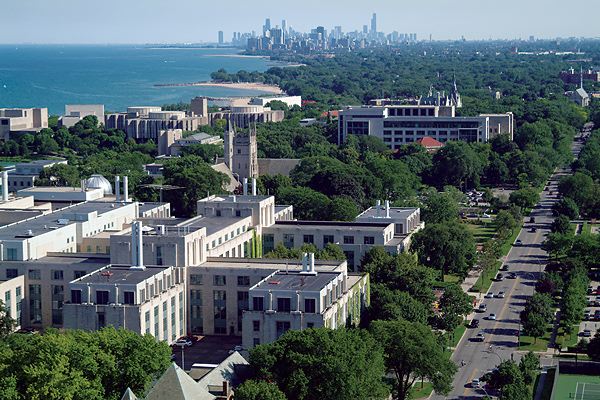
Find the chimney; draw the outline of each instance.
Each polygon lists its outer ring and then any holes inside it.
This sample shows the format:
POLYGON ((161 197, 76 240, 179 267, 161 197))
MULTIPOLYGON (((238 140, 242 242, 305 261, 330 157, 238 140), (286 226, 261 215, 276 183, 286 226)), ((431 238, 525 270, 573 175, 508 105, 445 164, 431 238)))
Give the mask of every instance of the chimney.
POLYGON ((376 217, 379 218, 380 216, 381 202, 382 201, 378 200, 376 202, 376 217))
POLYGON ((235 194, 233 195, 232 196, 232 201, 235 203, 237 200, 237 198, 235 194))
POLYGON ((142 221, 134 221, 132 225, 131 250, 131 269, 141 270, 145 270, 145 266, 143 264, 143 242, 142 221))
POLYGON ((314 259, 314 253, 303 253, 303 266, 302 270, 299 274, 308 275, 315 275, 317 274, 315 270, 314 259))
POLYGON ((117 202, 120 201, 120 176, 115 176, 115 199, 117 202))
POLYGON ((316 274, 314 260, 315 262, 315 254, 313 253, 309 253, 309 272, 312 274, 316 274))
POLYGON ((257 182, 256 178, 252 178, 252 194, 253 196, 257 196, 257 182))
POLYGON ((124 202, 128 202, 130 201, 129 197, 128 184, 128 176, 123 176, 123 200, 124 202))
POLYGON ((91 294, 91 286, 89 282, 87 284, 87 304, 91 304, 92 303, 91 294))
POLYGON ((119 293, 118 284, 115 284, 115 298, 114 303, 117 305, 121 304, 119 302, 119 293))
POLYGON ((243 181, 243 194, 244 196, 248 195, 248 178, 244 178, 243 181))
POLYGON ((2 171, 2 201, 4 202, 8 202, 8 198, 9 194, 8 189, 8 172, 6 171, 2 171))
POLYGON ((85 180, 81 179, 83 180, 80 180, 81 190, 83 192, 85 192, 86 188, 85 180))
POLYGON ((386 200, 385 202, 386 218, 390 218, 390 204, 389 200, 386 200))

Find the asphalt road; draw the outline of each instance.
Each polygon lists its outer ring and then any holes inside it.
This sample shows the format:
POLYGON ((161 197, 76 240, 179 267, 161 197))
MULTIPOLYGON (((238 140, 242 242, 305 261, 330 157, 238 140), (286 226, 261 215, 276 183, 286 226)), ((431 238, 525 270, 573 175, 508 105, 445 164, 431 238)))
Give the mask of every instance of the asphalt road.
MULTIPOLYGON (((505 298, 482 299, 488 311, 475 314, 480 321, 479 328, 468 329, 458 345, 452 357, 458 368, 453 384, 454 390, 447 396, 433 394, 432 399, 475 399, 485 396, 485 390, 471 388, 471 381, 475 378, 479 378, 488 371, 496 367, 501 361, 513 357, 516 361, 521 356, 517 353, 518 333, 520 328, 519 315, 527 298, 533 294, 535 284, 547 261, 547 253, 540 248, 554 218, 551 209, 558 200, 557 183, 561 176, 570 173, 570 170, 560 170, 550 178, 550 184, 541 194, 539 203, 529 216, 536 218, 534 223, 530 223, 527 216, 524 225, 518 236, 522 243, 511 248, 505 262, 510 270, 501 273, 505 276, 510 272, 516 273, 516 279, 505 279, 493 282, 490 291, 496 294, 500 291, 506 292, 505 298), (471 339, 481 330, 485 336, 484 342, 475 342, 471 339), (492 312, 496 315, 496 321, 487 319, 492 312), (537 232, 529 232, 532 227, 536 228, 537 232)), ((574 157, 579 153, 582 143, 575 140, 573 148, 574 157)))

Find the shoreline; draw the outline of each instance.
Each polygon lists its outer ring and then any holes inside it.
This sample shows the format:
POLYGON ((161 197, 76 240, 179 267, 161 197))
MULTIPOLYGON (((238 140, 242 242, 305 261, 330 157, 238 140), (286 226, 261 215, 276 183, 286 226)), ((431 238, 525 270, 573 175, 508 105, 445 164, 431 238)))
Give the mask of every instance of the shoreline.
POLYGON ((284 94, 283 90, 278 85, 272 85, 255 82, 220 82, 205 81, 201 82, 182 83, 164 84, 155 84, 154 87, 216 87, 240 90, 250 90, 261 91, 270 94, 284 94))

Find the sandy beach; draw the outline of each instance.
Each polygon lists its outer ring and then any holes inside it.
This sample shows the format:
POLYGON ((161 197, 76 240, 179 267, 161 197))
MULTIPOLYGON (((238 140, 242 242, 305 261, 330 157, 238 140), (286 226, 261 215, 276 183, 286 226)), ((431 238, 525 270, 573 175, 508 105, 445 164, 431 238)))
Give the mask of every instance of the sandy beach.
POLYGON ((242 82, 238 83, 226 82, 196 82, 192 83, 170 84, 159 84, 154 86, 194 86, 213 87, 217 87, 233 89, 244 90, 252 90, 259 91, 271 94, 282 94, 283 92, 279 86, 275 85, 271 85, 260 83, 256 83, 242 82))

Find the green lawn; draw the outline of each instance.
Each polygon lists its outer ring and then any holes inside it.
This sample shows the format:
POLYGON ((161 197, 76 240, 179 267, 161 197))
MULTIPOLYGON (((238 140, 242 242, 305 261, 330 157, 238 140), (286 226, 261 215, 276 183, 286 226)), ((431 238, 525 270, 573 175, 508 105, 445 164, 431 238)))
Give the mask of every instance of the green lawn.
MULTIPOLYGON (((554 399, 566 399, 573 398, 577 390, 579 395, 581 395, 582 389, 585 390, 582 386, 583 383, 587 384, 600 385, 600 376, 582 375, 559 374, 558 378, 554 390, 554 399), (578 383, 580 387, 578 391, 578 383)), ((597 388, 592 389, 590 386, 590 391, 597 393, 597 388)))
POLYGON ((460 324, 452 333, 446 333, 447 338, 449 347, 456 347, 458 343, 464 334, 467 328, 468 327, 464 324, 460 324))
POLYGON ((508 255, 509 252, 512 247, 512 246, 520 232, 521 228, 522 229, 523 225, 520 226, 516 228, 515 228, 512 234, 502 245, 500 249, 501 249, 501 255, 504 256, 508 255))
POLYGON ((433 385, 429 382, 416 382, 411 389, 409 396, 410 399, 419 399, 426 398, 430 396, 433 390, 433 385))
POLYGON ((488 240, 493 238, 496 232, 495 226, 493 222, 489 221, 482 224, 465 223, 466 228, 472 233, 477 244, 482 244, 488 240))
POLYGON ((573 325, 571 334, 566 333, 563 327, 559 327, 556 342, 561 348, 567 347, 571 347, 575 346, 578 342, 578 331, 579 325, 573 325))
POLYGON ((444 283, 459 283, 463 280, 460 277, 460 276, 453 274, 448 274, 444 275, 444 283))
POLYGON ((548 327, 544 336, 535 340, 535 338, 528 336, 521 335, 519 343, 519 351, 546 351, 548 347, 548 343, 552 332, 552 325, 548 325, 548 327))
POLYGON ((494 269, 490 272, 482 272, 476 282, 473 286, 471 290, 482 293, 486 293, 491 285, 493 279, 497 274, 502 263, 498 260, 494 269))

